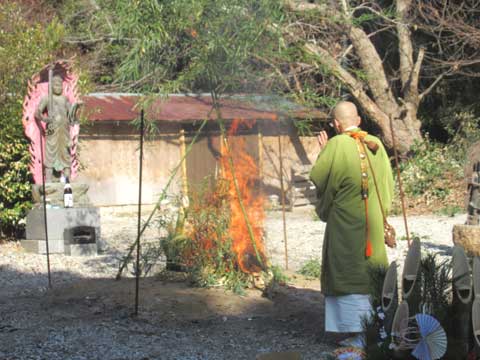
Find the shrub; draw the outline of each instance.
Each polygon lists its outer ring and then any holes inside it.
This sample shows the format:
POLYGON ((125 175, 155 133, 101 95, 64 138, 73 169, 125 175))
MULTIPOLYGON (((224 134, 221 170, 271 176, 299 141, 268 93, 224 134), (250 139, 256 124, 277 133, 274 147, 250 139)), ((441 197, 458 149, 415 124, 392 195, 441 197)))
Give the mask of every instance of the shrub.
MULTIPOLYGON (((422 142, 415 143, 411 150, 410 157, 405 161, 400 164, 400 168, 403 185, 403 189, 406 196, 407 204, 417 212, 427 211, 431 212, 441 207, 449 206, 452 209, 459 209, 463 204, 463 198, 458 194, 463 194, 464 186, 464 158, 458 156, 458 144, 443 144, 430 140, 427 135, 426 139, 422 142)), ((393 214, 400 214, 401 210, 398 183, 395 187, 394 205, 391 212, 393 214)))
POLYGON ((310 259, 304 264, 298 272, 303 275, 310 277, 317 278, 319 278, 321 273, 321 269, 320 260, 318 259, 310 259))
POLYGON ((192 283, 198 286, 206 287, 221 285, 237 293, 241 293, 248 283, 249 275, 244 273, 239 267, 237 257, 232 247, 232 240, 229 235, 230 215, 230 208, 227 182, 218 179, 215 183, 207 179, 201 187, 191 192, 190 203, 184 214, 179 213, 180 218, 172 222, 164 224, 167 234, 161 241, 163 250, 167 257, 167 261, 172 261, 188 271, 192 283))
POLYGON ((11 141, 6 141, 0 142, 0 227, 1 233, 8 237, 14 236, 21 226, 21 222, 26 213, 31 206, 30 197, 31 199, 31 186, 29 182, 30 176, 28 165, 30 158, 27 144, 21 139, 12 138, 11 141))
POLYGON ((63 27, 54 19, 46 26, 29 24, 23 17, 22 9, 14 3, 8 2, 0 2, 0 144, 0 236, 12 237, 21 226, 22 220, 30 206, 30 177, 28 169, 30 158, 28 151, 28 144, 23 135, 22 116, 22 104, 27 88, 27 83, 33 74, 55 58, 55 51, 60 48, 60 40, 63 34, 63 27))

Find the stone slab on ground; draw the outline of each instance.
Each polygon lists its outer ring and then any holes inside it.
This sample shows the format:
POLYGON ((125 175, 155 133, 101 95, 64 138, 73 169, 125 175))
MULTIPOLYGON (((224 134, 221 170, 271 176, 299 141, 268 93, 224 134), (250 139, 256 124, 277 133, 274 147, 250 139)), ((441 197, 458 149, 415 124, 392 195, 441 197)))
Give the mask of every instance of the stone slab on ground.
POLYGON ((64 247, 64 251, 65 255, 74 256, 95 256, 97 253, 97 246, 96 242, 91 244, 65 244, 64 247))
MULTIPOLYGON (((21 244, 25 251, 30 253, 43 254, 47 254, 46 247, 47 249, 46 239, 39 239, 35 240, 29 239, 31 240, 21 240, 21 244)), ((49 253, 54 253, 63 254, 65 250, 63 238, 62 240, 53 239, 49 239, 48 247, 49 249, 49 253)))

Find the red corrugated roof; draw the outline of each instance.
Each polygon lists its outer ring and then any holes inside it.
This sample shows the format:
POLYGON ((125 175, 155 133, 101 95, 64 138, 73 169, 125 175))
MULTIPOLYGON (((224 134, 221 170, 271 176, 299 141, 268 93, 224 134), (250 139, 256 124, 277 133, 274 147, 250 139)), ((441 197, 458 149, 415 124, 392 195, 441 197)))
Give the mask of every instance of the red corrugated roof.
MULTIPOLYGON (((146 117, 152 120, 165 121, 187 121, 199 120, 207 118, 216 119, 216 113, 211 111, 212 103, 210 96, 199 96, 173 95, 165 99, 159 98, 147 103, 146 117)), ((136 95, 126 94, 92 94, 83 96, 82 101, 84 102, 83 113, 89 121, 130 121, 138 117, 140 109, 138 105, 142 98, 136 95)), ((261 102, 257 105, 250 101, 235 99, 224 99, 220 101, 222 117, 227 120, 236 119, 275 120, 281 115, 286 115, 287 111, 262 110, 261 102)), ((288 112, 289 116, 305 117, 305 108, 288 112)), ((318 111, 313 111, 308 114, 316 118, 321 118, 325 115, 318 111)))

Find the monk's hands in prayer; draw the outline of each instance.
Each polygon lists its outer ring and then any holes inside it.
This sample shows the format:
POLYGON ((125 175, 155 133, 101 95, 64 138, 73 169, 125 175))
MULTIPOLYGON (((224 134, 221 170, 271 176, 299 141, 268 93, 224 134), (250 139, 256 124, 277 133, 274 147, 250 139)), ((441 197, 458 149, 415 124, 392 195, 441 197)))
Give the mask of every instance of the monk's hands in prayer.
POLYGON ((328 139, 328 136, 326 131, 322 131, 317 135, 317 139, 320 147, 320 150, 324 150, 323 149, 327 143, 328 139))

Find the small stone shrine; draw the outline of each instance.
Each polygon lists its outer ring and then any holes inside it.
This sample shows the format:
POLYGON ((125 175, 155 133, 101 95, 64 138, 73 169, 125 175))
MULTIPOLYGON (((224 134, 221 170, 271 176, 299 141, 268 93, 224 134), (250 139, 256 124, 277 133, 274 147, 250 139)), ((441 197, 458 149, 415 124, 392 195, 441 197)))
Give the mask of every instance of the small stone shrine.
POLYGON ((30 81, 28 94, 24 100, 23 122, 25 133, 30 141, 31 162, 30 167, 34 181, 32 192, 34 207, 27 215, 26 224, 26 239, 21 242, 26 251, 42 254, 46 253, 46 236, 48 236, 49 252, 76 256, 97 254, 100 242, 100 213, 98 208, 92 206, 87 194, 89 185, 72 182, 73 207, 64 207, 64 189, 66 180, 72 181, 76 176, 78 168, 78 162, 76 158, 76 149, 79 131, 78 112, 79 104, 76 90, 77 76, 72 72, 68 62, 57 62, 45 68, 30 81), (47 227, 45 232, 45 222, 47 227))

